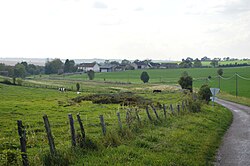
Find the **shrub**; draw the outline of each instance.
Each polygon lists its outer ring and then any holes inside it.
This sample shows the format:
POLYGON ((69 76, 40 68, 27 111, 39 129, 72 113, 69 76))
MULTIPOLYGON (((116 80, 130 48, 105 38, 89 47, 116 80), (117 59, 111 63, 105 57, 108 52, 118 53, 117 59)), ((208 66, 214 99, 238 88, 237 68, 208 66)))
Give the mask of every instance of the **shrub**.
POLYGON ((16 81, 18 85, 20 85, 21 86, 23 82, 23 80, 21 79, 17 79, 17 81, 16 81))
POLYGON ((145 71, 144 70, 141 74, 140 79, 145 83, 147 83, 149 80, 149 76, 147 72, 145 71))
POLYGON ((80 89, 80 84, 78 83, 76 83, 76 88, 78 92, 80 89))
POLYGON ((221 76, 223 75, 223 68, 222 70, 221 68, 217 70, 217 74, 221 76))
POLYGON ((2 82, 3 84, 12 85, 11 81, 7 79, 4 79, 2 82))
POLYGON ((210 87, 207 85, 202 85, 198 93, 199 99, 202 100, 206 101, 207 105, 209 103, 210 99, 210 98, 212 95, 211 90, 210 92, 210 87))
POLYGON ((178 82, 182 89, 188 89, 191 93, 192 91, 192 84, 193 80, 191 76, 190 76, 186 73, 184 74, 180 77, 180 78, 178 82))
POLYGON ((87 72, 87 73, 89 80, 93 80, 95 76, 95 72, 92 70, 88 71, 87 72))

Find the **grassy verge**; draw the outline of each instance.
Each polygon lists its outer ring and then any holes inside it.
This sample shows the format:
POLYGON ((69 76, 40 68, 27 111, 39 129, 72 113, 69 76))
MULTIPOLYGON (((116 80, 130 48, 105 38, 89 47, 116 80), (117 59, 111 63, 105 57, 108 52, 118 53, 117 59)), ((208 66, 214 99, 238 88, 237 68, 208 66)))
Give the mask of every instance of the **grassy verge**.
POLYGON ((218 97, 225 100, 231 101, 236 103, 241 104, 248 106, 250 106, 250 98, 243 97, 239 96, 237 97, 224 92, 222 92, 218 94, 218 97))

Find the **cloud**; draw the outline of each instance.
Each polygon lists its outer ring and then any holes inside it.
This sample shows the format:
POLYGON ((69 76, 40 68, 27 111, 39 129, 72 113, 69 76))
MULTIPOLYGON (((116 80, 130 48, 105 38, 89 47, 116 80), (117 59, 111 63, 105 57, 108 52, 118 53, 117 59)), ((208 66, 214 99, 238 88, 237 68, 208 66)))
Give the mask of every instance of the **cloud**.
POLYGON ((145 9, 142 7, 138 7, 133 10, 135 11, 143 11, 145 9))
POLYGON ((250 1, 248 0, 214 0, 206 1, 206 0, 199 3, 192 3, 187 5, 186 8, 186 14, 195 15, 203 15, 222 14, 228 15, 233 14, 239 14, 245 12, 250 11, 250 1))
POLYGON ((108 7, 105 3, 98 1, 96 1, 93 5, 94 8, 103 9, 109 8, 108 7))

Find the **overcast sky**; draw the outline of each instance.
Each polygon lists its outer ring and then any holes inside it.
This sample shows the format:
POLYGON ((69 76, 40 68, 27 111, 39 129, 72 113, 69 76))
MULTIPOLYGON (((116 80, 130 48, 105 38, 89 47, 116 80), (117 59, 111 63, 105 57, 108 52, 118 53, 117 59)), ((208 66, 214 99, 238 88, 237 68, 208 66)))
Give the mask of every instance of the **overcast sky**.
POLYGON ((89 59, 93 58, 112 59, 150 59, 173 60, 180 60, 186 57, 200 58, 204 56, 212 57, 221 57, 250 58, 250 0, 0 0, 0 57, 55 58, 68 58, 89 59))

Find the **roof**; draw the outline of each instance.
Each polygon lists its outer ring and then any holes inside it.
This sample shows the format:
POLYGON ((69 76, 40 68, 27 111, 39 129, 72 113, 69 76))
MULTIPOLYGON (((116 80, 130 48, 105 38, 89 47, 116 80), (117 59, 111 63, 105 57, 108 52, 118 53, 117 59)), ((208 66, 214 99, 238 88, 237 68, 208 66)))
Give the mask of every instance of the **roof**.
POLYGON ((82 63, 78 65, 81 67, 93 67, 97 64, 95 63, 82 63))
POLYGON ((104 65, 100 66, 100 69, 109 69, 115 67, 112 65, 104 65))
POLYGON ((139 66, 144 66, 142 65, 147 66, 147 64, 143 62, 134 62, 135 64, 139 66))

